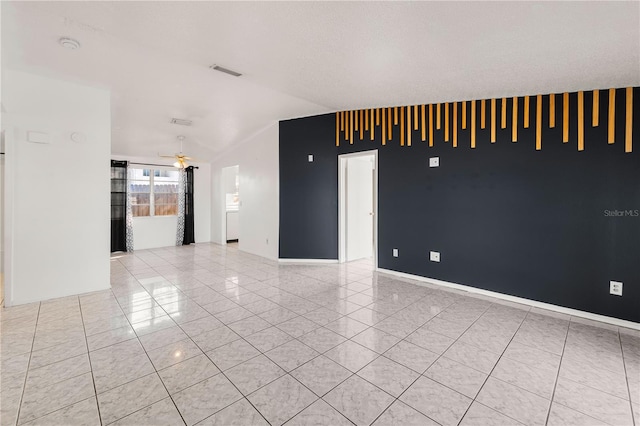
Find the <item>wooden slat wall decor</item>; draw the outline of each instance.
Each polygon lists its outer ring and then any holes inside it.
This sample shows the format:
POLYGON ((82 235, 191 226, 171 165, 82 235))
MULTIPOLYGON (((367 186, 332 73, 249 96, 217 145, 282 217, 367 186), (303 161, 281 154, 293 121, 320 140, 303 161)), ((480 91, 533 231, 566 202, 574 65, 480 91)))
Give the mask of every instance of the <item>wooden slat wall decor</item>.
POLYGON ((433 147, 433 106, 431 103, 429 106, 429 147, 433 147))
POLYGON ((335 143, 338 148, 340 145, 340 118, 341 114, 336 114, 336 139, 335 143))
POLYGON ((476 102, 475 100, 471 102, 471 148, 476 148, 476 102))
POLYGON ((584 92, 579 90, 578 95, 578 151, 584 151, 584 92))
POLYGON ((444 132, 444 138, 445 142, 449 142, 449 103, 445 103, 444 105, 445 111, 445 118, 444 127, 445 125, 444 132))
POLYGON ((381 128, 382 134, 382 145, 386 145, 386 137, 387 139, 386 126, 387 121, 386 118, 387 114, 385 114, 385 110, 383 107, 382 112, 382 130, 381 128))
POLYGON ((592 127, 597 127, 599 124, 599 90, 594 90, 593 93, 593 97, 592 118, 592 127))
POLYGON ((625 139, 625 153, 632 153, 632 138, 633 116, 633 89, 633 87, 626 88, 626 116, 625 139))
POLYGON ((556 98, 555 94, 550 94, 549 105, 549 127, 554 129, 555 125, 555 98, 556 98))
POLYGON ((613 144, 615 140, 615 96, 616 94, 615 89, 609 89, 609 98, 608 121, 608 143, 613 144))
POLYGON ((467 127, 467 118, 466 107, 466 103, 464 100, 462 103, 462 112, 461 110, 462 118, 461 120, 462 124, 462 129, 466 129, 467 127))
POLYGON ((411 122, 411 115, 412 107, 408 105, 407 110, 407 130, 406 128, 407 134, 407 146, 411 146, 412 129, 411 122))
POLYGON ((453 106, 453 147, 457 147, 457 111, 458 103, 454 101, 453 106))
POLYGON ((495 143, 496 141, 496 99, 491 99, 491 143, 495 143))
MULTIPOLYGON (((403 146, 405 145, 404 132, 405 131, 404 126, 404 113, 405 109, 401 107, 400 112, 400 145, 403 146)), ((397 108, 396 106, 396 110, 397 112, 397 108)), ((396 123, 397 125, 397 120, 396 123)))
POLYGON ((536 100, 536 150, 541 150, 542 137, 541 132, 542 134, 542 95, 537 95, 536 100))
POLYGON ((518 111, 518 98, 514 96, 513 100, 512 111, 512 142, 517 142, 517 133, 518 111))
POLYGON ((569 95, 566 91, 563 95, 563 143, 567 143, 569 140, 569 95))
POLYGON ((425 111, 425 104, 421 105, 421 128, 422 132, 421 136, 421 140, 424 142, 426 139, 425 111))
MULTIPOLYGON (((335 112, 335 146, 340 147, 342 142, 346 141, 353 146, 355 137, 364 140, 366 132, 370 132, 370 140, 375 141, 376 127, 381 127, 382 146, 393 139, 393 127, 399 125, 399 146, 412 146, 413 132, 420 130, 421 141, 426 141, 428 136, 428 146, 433 147, 436 142, 434 138, 434 118, 436 130, 443 129, 442 133, 438 133, 444 142, 449 142, 451 133, 452 147, 457 149, 461 130, 470 129, 470 146, 473 150, 477 145, 477 104, 480 103, 480 130, 486 129, 487 111, 487 98, 482 100, 458 101, 441 103, 366 109, 335 112), (441 111, 444 106, 444 120, 441 111), (468 108, 470 119, 466 118, 468 108)), ((500 99, 500 127, 505 130, 511 124, 511 142, 518 142, 519 98, 514 96, 509 103, 508 98, 490 99, 490 142, 496 144, 497 134, 497 103, 500 99), (511 105, 511 122, 507 123, 507 114, 511 105)), ((585 151, 585 91, 579 91, 576 95, 576 115, 570 118, 570 96, 568 92, 562 93, 562 143, 570 143, 569 132, 570 121, 577 118, 576 151, 585 151)), ((535 108, 535 151, 542 150, 543 103, 543 95, 535 95, 535 106, 531 102, 531 96, 523 96, 522 113, 522 127, 526 129, 530 128, 531 108, 535 108)), ((621 123, 624 118, 624 153, 631 153, 633 148, 633 87, 629 87, 624 90, 625 102, 625 115, 620 117, 621 123)), ((615 143, 615 129, 616 89, 609 89, 607 116, 607 144, 615 143)), ((592 108, 591 122, 592 128, 600 125, 600 90, 592 90, 591 95, 592 108)), ((556 95, 550 93, 548 102, 549 114, 548 128, 554 128, 556 119, 555 109, 556 95)))

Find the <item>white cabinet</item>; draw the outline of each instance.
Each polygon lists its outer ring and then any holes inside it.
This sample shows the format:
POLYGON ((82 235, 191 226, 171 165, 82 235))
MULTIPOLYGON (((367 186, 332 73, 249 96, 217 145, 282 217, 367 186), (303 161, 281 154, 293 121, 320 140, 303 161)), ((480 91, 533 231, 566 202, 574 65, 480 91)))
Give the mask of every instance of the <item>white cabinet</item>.
POLYGON ((238 211, 226 211, 226 241, 235 240, 239 240, 239 216, 238 211))

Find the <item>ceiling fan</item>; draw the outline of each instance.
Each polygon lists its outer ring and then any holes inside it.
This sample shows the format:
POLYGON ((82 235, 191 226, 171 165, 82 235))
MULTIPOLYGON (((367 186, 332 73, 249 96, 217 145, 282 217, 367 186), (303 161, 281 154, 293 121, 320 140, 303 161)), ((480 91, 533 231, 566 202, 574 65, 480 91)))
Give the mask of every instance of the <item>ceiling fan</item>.
POLYGON ((183 169, 189 166, 186 160, 196 160, 195 158, 184 155, 182 151, 183 149, 183 142, 186 137, 181 135, 176 138, 180 141, 180 153, 172 155, 159 155, 160 157, 165 158, 171 158, 176 160, 173 166, 180 169, 183 169))

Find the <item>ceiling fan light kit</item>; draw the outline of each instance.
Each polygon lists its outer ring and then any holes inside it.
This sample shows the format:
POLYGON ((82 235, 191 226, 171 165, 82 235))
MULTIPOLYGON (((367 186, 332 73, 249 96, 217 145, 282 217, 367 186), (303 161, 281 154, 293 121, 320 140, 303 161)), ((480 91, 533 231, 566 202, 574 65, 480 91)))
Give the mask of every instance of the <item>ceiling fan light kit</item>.
POLYGON ((159 155, 160 157, 165 158, 171 158, 177 160, 172 165, 177 168, 182 169, 189 167, 187 160, 193 160, 195 159, 186 155, 182 153, 183 147, 183 142, 186 137, 181 135, 176 138, 180 141, 180 153, 173 155, 159 155))

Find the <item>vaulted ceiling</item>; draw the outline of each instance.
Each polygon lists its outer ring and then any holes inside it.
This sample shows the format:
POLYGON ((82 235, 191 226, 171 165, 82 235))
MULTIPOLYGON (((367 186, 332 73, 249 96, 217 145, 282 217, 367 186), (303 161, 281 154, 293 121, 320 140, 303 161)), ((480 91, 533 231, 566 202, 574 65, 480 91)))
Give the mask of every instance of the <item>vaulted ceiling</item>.
POLYGON ((278 120, 338 110, 640 85, 640 2, 183 2, 2 2, 2 66, 112 90, 112 153, 145 156, 177 151, 176 135, 187 135, 185 150, 209 159, 278 120), (67 50, 57 43, 63 35, 80 41, 81 49, 67 50), (214 63, 244 74, 237 78, 209 69, 214 63), (181 127, 168 123, 172 117, 193 120, 192 127, 181 127))

